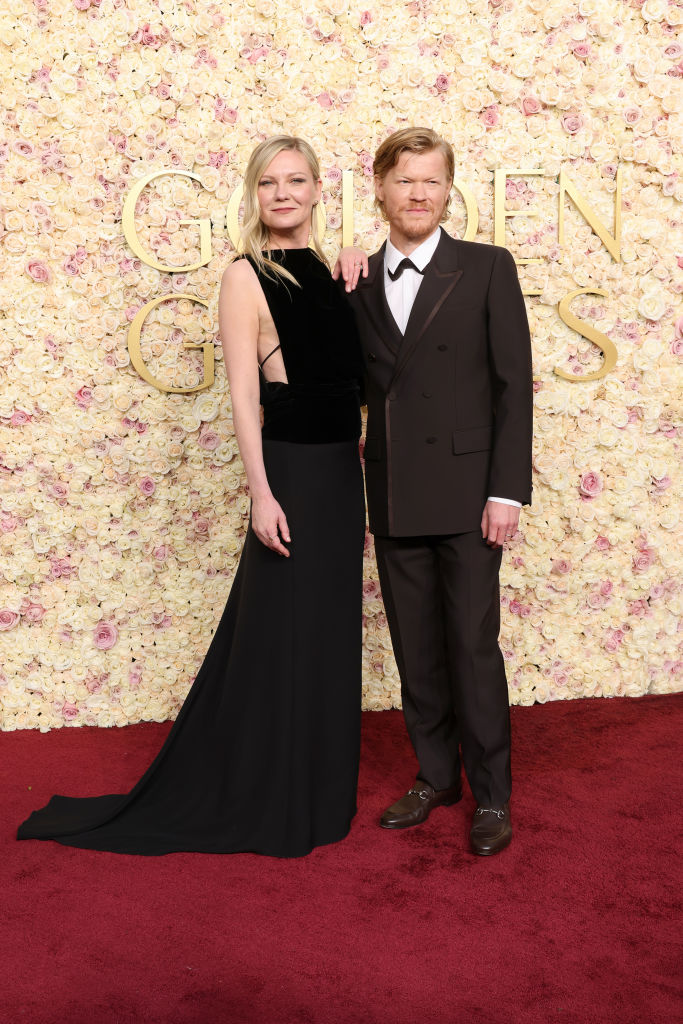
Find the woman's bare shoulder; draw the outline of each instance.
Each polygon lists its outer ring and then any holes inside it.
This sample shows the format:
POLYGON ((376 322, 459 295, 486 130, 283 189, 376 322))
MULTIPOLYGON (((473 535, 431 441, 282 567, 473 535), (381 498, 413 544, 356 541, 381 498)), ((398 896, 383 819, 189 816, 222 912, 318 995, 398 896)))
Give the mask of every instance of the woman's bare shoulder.
POLYGON ((222 286, 234 287, 237 286, 241 288, 248 286, 252 287, 259 281, 250 262, 246 257, 237 256, 228 264, 223 273, 221 281, 222 286))

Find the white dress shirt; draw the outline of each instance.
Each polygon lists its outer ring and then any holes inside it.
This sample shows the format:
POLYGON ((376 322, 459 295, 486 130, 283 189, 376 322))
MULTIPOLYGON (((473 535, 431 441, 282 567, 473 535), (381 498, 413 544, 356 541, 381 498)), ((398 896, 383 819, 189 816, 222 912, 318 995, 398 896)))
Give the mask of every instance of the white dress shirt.
MULTIPOLYGON (((387 303, 401 333, 404 334, 415 298, 423 280, 423 272, 432 258, 440 240, 441 228, 439 227, 408 256, 418 269, 405 268, 397 280, 390 279, 389 271, 394 273, 405 255, 393 245, 389 237, 386 241, 384 264, 384 283, 387 303)), ((489 496, 488 500, 521 508, 521 503, 512 499, 489 496)))

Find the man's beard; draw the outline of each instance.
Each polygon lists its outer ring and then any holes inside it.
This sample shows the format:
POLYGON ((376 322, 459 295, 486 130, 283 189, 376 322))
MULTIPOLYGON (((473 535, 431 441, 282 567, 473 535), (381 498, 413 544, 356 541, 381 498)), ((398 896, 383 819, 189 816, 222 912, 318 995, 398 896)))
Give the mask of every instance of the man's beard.
MULTIPOLYGON (((404 235, 409 238, 419 237, 424 234, 431 234, 434 229, 433 223, 427 224, 426 219, 416 222, 410 218, 401 221, 402 229, 404 235)), ((431 214, 433 217, 432 211, 426 211, 428 218, 431 214)))

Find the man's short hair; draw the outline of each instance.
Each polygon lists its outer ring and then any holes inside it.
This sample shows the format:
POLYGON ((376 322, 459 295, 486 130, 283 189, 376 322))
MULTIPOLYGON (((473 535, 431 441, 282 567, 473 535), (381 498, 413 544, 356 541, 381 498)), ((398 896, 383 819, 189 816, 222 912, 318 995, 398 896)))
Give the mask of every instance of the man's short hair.
MULTIPOLYGON (((396 165, 404 152, 419 154, 439 149, 444 158, 448 179, 453 182, 455 165, 453 148, 445 139, 432 129, 424 127, 411 127, 398 130, 382 142, 377 151, 373 163, 373 174, 381 180, 396 165)), ((385 217, 384 204, 377 197, 374 202, 381 213, 385 217)), ((446 220, 449 214, 450 197, 446 204, 441 220, 446 220)))

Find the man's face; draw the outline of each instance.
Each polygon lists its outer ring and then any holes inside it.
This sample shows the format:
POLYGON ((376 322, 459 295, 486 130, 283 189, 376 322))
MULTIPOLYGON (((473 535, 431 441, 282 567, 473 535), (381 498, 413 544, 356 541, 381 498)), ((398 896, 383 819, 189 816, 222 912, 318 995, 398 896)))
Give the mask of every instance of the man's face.
POLYGON ((422 153, 403 152, 395 166, 389 170, 383 179, 375 177, 375 192, 378 199, 383 202, 386 216, 393 233, 402 236, 405 240, 418 243, 428 237, 438 225, 446 205, 452 182, 449 178, 444 156, 438 148, 422 153))

